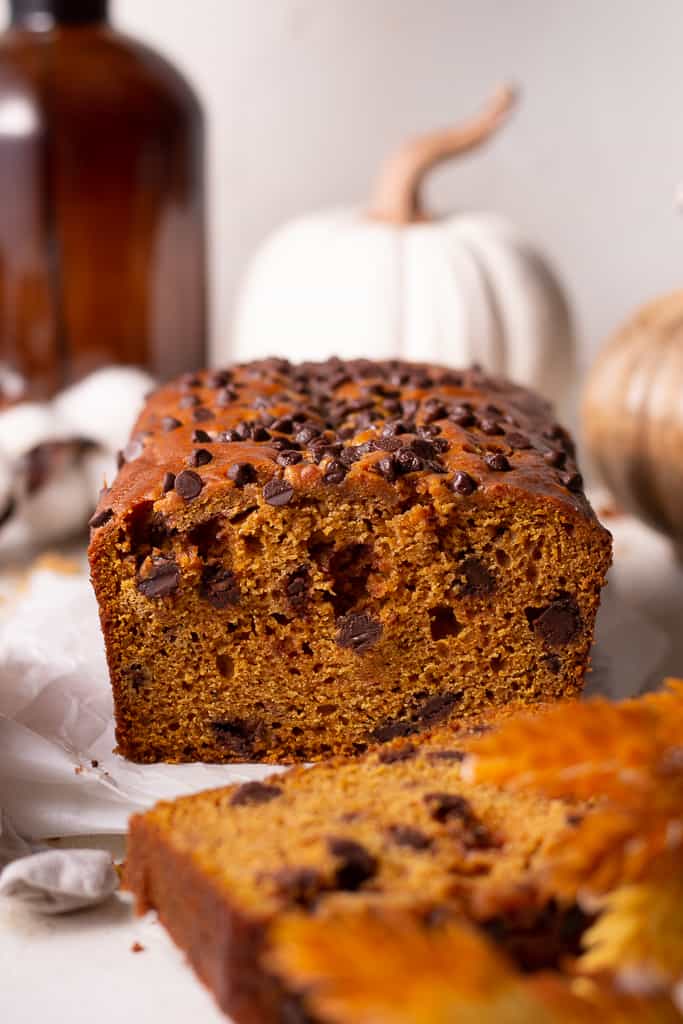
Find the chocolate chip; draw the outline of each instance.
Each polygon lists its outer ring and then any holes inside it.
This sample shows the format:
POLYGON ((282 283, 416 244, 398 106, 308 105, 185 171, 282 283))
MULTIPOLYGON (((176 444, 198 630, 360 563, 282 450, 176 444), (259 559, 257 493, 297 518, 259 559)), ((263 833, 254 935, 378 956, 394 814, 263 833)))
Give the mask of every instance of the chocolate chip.
POLYGON ((458 406, 453 409, 449 417, 452 422, 459 426, 464 427, 472 426, 475 422, 475 418, 471 409, 463 406, 458 406))
POLYGON ((552 647, 564 646, 568 643, 578 634, 582 627, 582 622, 578 606, 575 600, 570 595, 562 595, 543 608, 526 608, 526 616, 532 630, 543 642, 552 647))
POLYGON ((434 724, 441 721, 449 715, 455 705, 461 701, 463 695, 458 691, 447 693, 443 693, 434 695, 425 701, 420 707, 417 712, 417 716, 422 724, 429 725, 434 724))
POLYGON ((299 611, 303 608, 308 594, 309 578, 308 567, 302 566, 289 575, 285 588, 288 599, 294 608, 299 611))
POLYGON ((465 751, 454 749, 450 750, 435 750, 428 752, 427 756, 430 760, 460 763, 464 761, 466 757, 465 751))
POLYGON ((232 375, 231 370, 217 370, 209 373, 206 379, 206 386, 213 389, 221 388, 225 386, 230 382, 232 375))
POLYGON ((239 463, 233 463, 229 468, 227 472, 227 477, 239 487, 242 487, 249 483, 253 482, 258 478, 254 467, 249 463, 241 462, 239 463))
POLYGON ((202 571, 200 587, 200 595, 215 608, 222 609, 239 603, 241 595, 239 586, 234 573, 220 565, 206 565, 202 571))
POLYGON ((496 844, 489 830, 474 812, 469 801, 460 795, 440 792, 425 794, 424 800, 428 807, 432 818, 441 824, 456 825, 458 837, 468 849, 488 849, 496 844))
POLYGON ((180 582, 180 570, 174 559, 158 556, 151 559, 151 566, 145 576, 137 579, 136 585, 139 592, 147 598, 154 599, 169 596, 177 590, 180 582))
POLYGON ((339 459, 332 459, 325 470, 323 478, 324 482, 328 484, 340 484, 345 478, 347 471, 346 467, 339 459))
POLYGON ((206 431, 200 428, 194 429, 191 435, 191 439, 193 443, 210 443, 212 439, 210 434, 206 431))
POLYGON ((551 449, 544 451, 543 458, 546 463, 554 468, 561 469, 563 468, 566 462, 566 453, 563 451, 555 449, 551 449))
POLYGON ((282 451, 277 455, 275 460, 278 465, 285 467, 297 464, 301 462, 303 458, 302 452, 288 449, 282 451))
POLYGON ((192 470, 182 470, 176 477, 174 486, 176 491, 184 500, 188 501, 194 499, 200 494, 203 487, 203 483, 202 479, 197 473, 192 470))
POLYGON ((384 764, 391 764, 405 761, 414 758, 417 752, 416 747, 411 743, 407 743, 381 750, 378 754, 378 760, 384 764))
POLYGON ((206 449, 201 448, 199 449, 195 449, 188 457, 187 461, 190 466, 199 467, 207 464, 212 461, 213 457, 212 453, 206 449))
POLYGON ((215 399, 215 404, 221 408, 226 408, 231 406, 237 399, 237 393, 232 388, 227 387, 218 392, 215 399))
POLYGON ((324 887, 324 881, 320 872, 313 868, 307 867, 285 867, 271 874, 278 895, 286 900, 288 904, 306 909, 310 909, 315 903, 324 887))
POLYGON ((218 434, 217 440, 227 443, 234 443, 241 442, 242 438, 238 432, 232 428, 218 434))
POLYGON ((503 472, 511 470, 512 467, 507 457, 501 453, 497 452, 488 454, 484 457, 484 461, 491 470, 497 472, 503 472))
POLYGON ((263 496, 266 502, 271 505, 276 507, 283 506, 289 503, 294 495, 294 489, 288 481, 278 477, 274 477, 266 483, 263 489, 263 496))
POLYGON ((363 653, 373 647, 381 635, 383 625, 366 614, 351 613, 337 619, 337 627, 338 631, 336 641, 340 647, 350 649, 357 653, 363 653))
POLYGON ((182 426, 181 421, 174 417, 170 416, 165 416, 160 420, 161 429, 165 432, 170 432, 182 426))
POLYGON ((389 455, 380 459, 372 465, 371 469, 390 483, 395 481, 397 477, 397 467, 393 455, 389 455))
POLYGON ((400 438, 392 436, 382 436, 377 439, 376 443, 378 450, 389 452, 396 452, 403 446, 400 438))
POLYGON ((528 449, 531 447, 531 443, 528 437, 516 431, 512 431, 506 435, 506 442, 511 448, 522 450, 528 449))
POLYGON ((174 489, 176 477, 174 473, 166 471, 164 474, 162 481, 162 493, 165 494, 174 489))
POLYGON ((134 461, 143 454, 144 448, 142 441, 138 439, 133 439, 123 448, 123 457, 126 463, 134 461))
POLYGON ((566 473, 560 478, 562 483, 569 491, 577 493, 582 491, 583 487, 583 479, 580 473, 576 472, 572 473, 566 473))
POLYGON ((396 824, 388 826, 387 832, 391 840, 398 845, 416 850, 424 850, 428 848, 432 845, 432 839, 420 830, 411 826, 407 826, 396 824))
POLYGON ((189 394, 181 396, 178 403, 180 408, 191 408, 199 405, 199 398, 195 395, 189 394))
POLYGON ((369 739, 376 742, 383 743, 389 742, 397 738, 406 737, 412 735, 418 731, 418 725, 403 718, 404 719, 386 719, 373 728, 369 734, 369 739))
POLYGON ((215 415, 213 411, 205 407, 201 406, 194 409, 192 417, 195 422, 201 422, 213 419, 215 415))
MULTIPOLYGON (((243 806, 267 803, 280 796, 282 791, 278 786, 266 784, 256 781, 252 781, 243 784, 236 789, 231 797, 230 804, 233 806, 243 806)), ((220 728, 224 723, 214 722, 212 724, 214 728, 220 728)))
POLYGON ((500 435, 504 432, 502 427, 496 420, 486 418, 479 420, 479 427, 482 432, 490 436, 500 435))
POLYGON ((113 518, 114 513, 112 508, 106 508, 98 512, 96 512, 90 519, 88 524, 90 528, 98 528, 104 525, 113 518))
POLYGON ((356 841, 344 838, 330 837, 327 842, 328 848, 331 854, 340 861, 335 873, 335 884, 337 888, 346 891, 356 891, 366 881, 372 878, 376 874, 378 866, 376 858, 370 854, 366 848, 356 841))
POLYGON ((271 435, 269 431, 263 426, 259 425, 255 425, 252 429, 251 434, 252 439, 256 442, 264 442, 270 439, 271 435))
POLYGON ((194 373, 189 372, 183 375, 178 382, 180 387, 186 389, 201 386, 201 379, 194 373))
POLYGON ((307 444, 315 438, 317 438, 321 433, 320 429, 312 425, 306 425, 297 431, 295 435, 295 439, 298 443, 303 445, 307 444))
POLYGON ((477 489, 478 485, 476 481, 467 473, 463 471, 457 471, 454 475, 451 485, 451 489, 456 493, 465 496, 472 494, 477 489))
POLYGON ((420 457, 413 451, 410 448, 404 447, 395 453, 395 465, 398 473, 401 475, 419 471, 422 467, 422 463, 420 457))
POLYGON ((464 561, 460 567, 461 574, 464 574, 467 582, 461 589, 460 593, 472 595, 483 595, 490 594, 495 588, 496 583, 495 578, 481 560, 476 557, 469 557, 464 561))
POLYGON ((294 427, 292 419, 288 417, 280 417, 271 424, 271 430, 279 433, 290 434, 293 432, 294 427))

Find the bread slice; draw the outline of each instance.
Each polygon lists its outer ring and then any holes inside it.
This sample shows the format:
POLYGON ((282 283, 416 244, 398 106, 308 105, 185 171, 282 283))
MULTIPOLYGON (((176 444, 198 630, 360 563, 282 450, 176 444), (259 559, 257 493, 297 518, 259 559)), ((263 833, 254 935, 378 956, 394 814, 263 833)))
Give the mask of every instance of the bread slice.
POLYGON ((525 794, 509 794, 498 788, 467 783, 462 776, 464 730, 440 735, 417 746, 411 739, 399 739, 355 760, 336 760, 273 777, 162 804, 131 821, 127 878, 140 912, 153 907, 221 1007, 240 1024, 270 1024, 309 1020, 301 1009, 298 993, 279 983, 267 964, 270 929, 294 910, 321 918, 360 908, 406 913, 431 927, 460 916, 478 923, 529 970, 550 964, 575 949, 585 920, 572 902, 559 906, 544 889, 542 871, 550 849, 563 836, 569 843, 581 815, 574 804, 525 794))

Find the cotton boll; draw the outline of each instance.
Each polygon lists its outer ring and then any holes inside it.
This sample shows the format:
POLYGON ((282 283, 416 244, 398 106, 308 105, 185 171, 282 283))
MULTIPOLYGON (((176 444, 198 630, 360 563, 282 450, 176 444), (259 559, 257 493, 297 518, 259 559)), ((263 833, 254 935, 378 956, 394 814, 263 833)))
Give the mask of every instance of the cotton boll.
POLYGON ((115 451, 126 444, 135 421, 144 403, 144 395, 154 387, 155 381, 143 371, 129 367, 111 367, 97 371, 60 394, 53 403, 56 415, 72 437, 86 438, 110 451, 115 451))

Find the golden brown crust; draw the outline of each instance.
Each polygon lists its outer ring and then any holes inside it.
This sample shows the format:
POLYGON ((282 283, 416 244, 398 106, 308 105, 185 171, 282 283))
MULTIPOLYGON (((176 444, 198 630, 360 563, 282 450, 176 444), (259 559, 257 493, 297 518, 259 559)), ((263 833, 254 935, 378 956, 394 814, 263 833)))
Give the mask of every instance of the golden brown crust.
POLYGON ((595 614, 610 555, 610 536, 597 522, 581 490, 571 441, 539 398, 506 382, 431 366, 332 361, 298 367, 276 360, 188 377, 153 394, 138 423, 116 481, 101 498, 89 552, 115 698, 119 752, 135 760, 294 761, 362 751, 369 743, 521 699, 529 702, 578 693, 586 670, 595 614))

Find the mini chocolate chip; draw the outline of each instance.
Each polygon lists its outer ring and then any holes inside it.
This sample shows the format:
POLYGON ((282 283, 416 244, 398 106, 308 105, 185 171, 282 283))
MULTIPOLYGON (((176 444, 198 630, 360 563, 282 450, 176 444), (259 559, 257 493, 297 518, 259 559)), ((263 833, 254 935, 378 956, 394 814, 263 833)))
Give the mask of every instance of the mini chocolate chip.
POLYGON ((191 439, 193 443, 211 443, 212 438, 210 434, 201 428, 196 428, 198 429, 194 429, 191 435, 191 439))
POLYGON ((160 420, 161 429, 165 432, 170 432, 182 426, 181 421, 174 417, 170 416, 165 416, 160 420))
POLYGON ((200 588, 201 597, 205 599, 216 609, 223 609, 229 606, 238 604, 240 600, 240 589, 234 573, 220 565, 205 565, 202 572, 200 588))
POLYGON ((165 494, 174 489, 176 477, 174 473, 166 471, 164 474, 162 481, 162 493, 165 494))
POLYGON ((287 417, 280 417, 271 424, 271 430, 279 433, 290 434, 293 432, 293 422, 291 418, 287 417))
MULTIPOLYGON (((233 794, 230 801, 232 806, 241 806, 267 803, 280 796, 282 791, 278 786, 266 784, 256 781, 252 781, 243 784, 236 789, 233 794)), ((215 727, 219 723, 213 723, 215 727)))
POLYGON ((420 457, 413 451, 410 448, 404 447, 395 453, 395 465, 398 473, 402 475, 421 470, 422 464, 420 457))
POLYGON ((199 405, 199 398, 195 395, 191 394, 187 394, 180 397, 178 404, 180 408, 191 408, 199 405))
POLYGON ((564 595, 552 601, 548 606, 541 608, 526 608, 526 616, 532 631, 551 647, 565 646, 581 631, 582 623, 578 606, 575 600, 569 595, 564 595))
POLYGON ((230 429, 223 432, 218 435, 218 440, 222 442, 231 443, 235 443, 239 442, 243 439, 238 432, 234 429, 230 429))
POLYGON ((201 386, 201 380, 195 373, 186 373, 179 379, 179 386, 182 388, 192 388, 201 386))
POLYGON ((204 422, 213 419, 215 415, 213 411, 205 407, 200 406, 200 407, 194 409, 192 416, 195 422, 204 422))
POLYGON ((280 451, 275 460, 278 465, 285 467, 297 464, 301 462, 303 458, 301 451, 287 449, 287 450, 280 451))
POLYGON ((421 723, 430 725, 441 721, 449 715, 455 705, 461 701, 463 695, 458 691, 451 693, 443 693, 434 695, 425 701, 420 707, 417 712, 417 716, 421 723))
POLYGON ((399 437, 387 435, 388 436, 381 436, 377 439, 376 444, 379 450, 390 452, 397 452, 402 446, 402 442, 399 437))
POLYGON ((309 578, 308 568, 304 565, 290 574, 287 580, 286 587, 286 593, 289 600, 296 610, 301 610, 305 603, 308 592, 309 578))
POLYGON ((405 719, 386 719, 373 728, 369 734, 369 739, 381 743, 389 742, 395 739, 409 736, 414 734, 419 730, 417 725, 405 719))
POLYGON ((192 470, 182 470, 176 477, 174 486, 176 491, 184 500, 188 501, 194 499, 200 494, 203 487, 203 483, 202 479, 197 473, 192 470))
POLYGON ((357 653, 363 653, 375 645, 382 633, 382 624, 366 614, 350 613, 338 619, 337 624, 338 631, 336 641, 340 647, 350 649, 357 653))
POLYGON ((543 454, 543 458, 546 463, 554 468, 561 469, 565 466, 567 456, 565 452, 557 449, 548 449, 543 454))
POLYGON ((389 455, 380 459, 372 465, 371 469, 390 483, 395 481, 397 477, 397 468, 393 455, 389 455))
POLYGON ((496 420, 486 418, 479 420, 479 427, 482 432, 490 436, 500 435, 504 432, 502 427, 496 420))
POLYGON ((242 462, 238 463, 233 463, 229 468, 227 472, 227 477, 239 487, 243 487, 247 484, 256 480, 257 476, 255 469, 250 463, 242 462))
POLYGON ((112 519, 114 514, 113 509, 110 507, 95 513, 90 519, 88 524, 90 528, 98 528, 104 525, 112 519))
POLYGON ((304 908, 311 908, 315 903, 324 887, 324 881, 320 872, 313 868, 307 867, 285 867, 273 873, 272 877, 278 895, 284 898, 288 904, 304 908))
POLYGON ((459 795, 441 792, 432 792, 425 795, 423 799, 429 808, 431 817, 440 823, 444 823, 450 818, 467 819, 473 815, 470 803, 463 797, 459 795))
POLYGON ((411 441, 408 447, 415 454, 422 459, 433 459, 437 453, 435 445, 433 440, 421 437, 417 437, 411 441))
POLYGON ((187 461, 190 466, 199 467, 207 464, 212 461, 213 457, 211 452, 204 448, 195 449, 188 457, 187 461))
POLYGON ((252 429, 251 434, 252 439, 256 442, 264 442, 270 439, 271 435, 269 431, 263 426, 259 425, 255 425, 252 429))
POLYGON ((416 756, 417 750, 415 746, 411 743, 407 743, 378 751, 378 760, 384 764, 390 764, 397 763, 412 759, 416 756))
POLYGON ((265 485, 263 489, 263 496, 266 502, 271 505, 276 507, 283 506, 289 503, 294 495, 294 489, 288 481, 278 477, 272 477, 265 485))
POLYGON ((474 425, 475 421, 475 418, 471 410, 463 407, 455 407, 448 418, 457 425, 463 427, 468 427, 474 425))
POLYGON ((432 839, 420 830, 411 826, 407 826, 396 824, 388 826, 387 832, 392 841, 398 845, 416 850, 424 850, 428 848, 432 845, 432 839))
POLYGON ((375 857, 371 855, 367 849, 356 841, 344 838, 330 837, 327 841, 328 848, 331 854, 340 861, 335 873, 335 883, 337 888, 346 891, 357 891, 363 883, 376 875, 378 865, 375 857))
POLYGON ((216 370, 209 373, 206 378, 206 386, 213 389, 221 388, 225 386, 230 382, 232 375, 231 370, 216 370))
POLYGON ((423 423, 429 424, 437 420, 445 418, 447 414, 446 406, 439 400, 435 398, 428 398, 423 405, 423 423))
POLYGON ((127 443, 123 450, 123 457, 126 462, 131 462, 137 459, 143 454, 144 448, 143 443, 138 439, 133 439, 127 443))
POLYGON ((215 404, 221 408, 226 408, 231 406, 237 399, 237 393, 232 388, 227 387, 218 392, 215 399, 215 404))
POLYGON ((516 431, 512 431, 506 435, 506 442, 511 448, 523 450, 531 448, 531 443, 528 437, 516 431))
POLYGON ((454 475, 453 479, 451 483, 451 488, 455 493, 466 496, 470 495, 477 489, 478 485, 476 481, 467 473, 463 471, 457 471, 454 475))
POLYGON ((495 588, 495 578, 489 570, 479 558, 475 557, 469 557, 464 561, 460 567, 460 571, 464 574, 467 582, 461 590, 461 593, 468 594, 483 595, 490 594, 495 588))
POLYGON ((297 431, 295 435, 295 440, 300 444, 304 445, 308 443, 319 436, 321 432, 320 429, 312 425, 306 425, 297 431))
POLYGON ((484 457, 484 461, 491 470, 497 472, 503 472, 511 470, 512 467, 508 459, 504 454, 497 452, 488 454, 484 457))
POLYGON ((151 567, 146 576, 138 578, 136 583, 137 589, 143 596, 152 599, 169 596, 177 590, 180 582, 180 570, 175 560, 159 556, 151 559, 151 567))
POLYGON ((346 476, 347 470, 346 466, 338 459, 332 459, 325 470, 323 478, 324 482, 328 484, 338 484, 342 482, 346 476))
POLYGON ((447 750, 435 750, 428 752, 427 756, 430 760, 437 761, 442 761, 460 763, 464 761, 466 757, 466 753, 463 751, 455 749, 447 750))
POLYGON ((580 473, 576 472, 572 473, 566 473, 560 478, 562 483, 569 491, 577 493, 582 491, 583 485, 583 479, 580 473))

